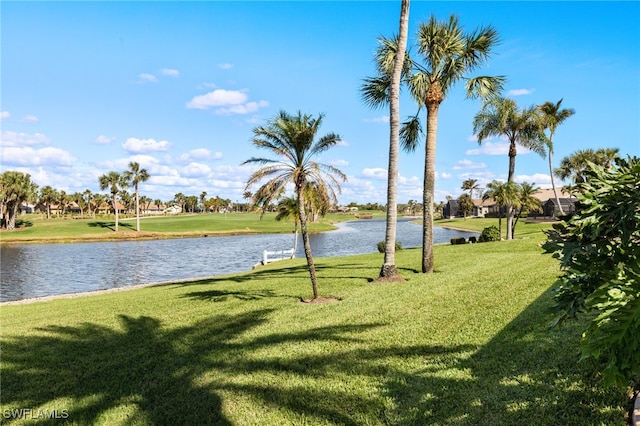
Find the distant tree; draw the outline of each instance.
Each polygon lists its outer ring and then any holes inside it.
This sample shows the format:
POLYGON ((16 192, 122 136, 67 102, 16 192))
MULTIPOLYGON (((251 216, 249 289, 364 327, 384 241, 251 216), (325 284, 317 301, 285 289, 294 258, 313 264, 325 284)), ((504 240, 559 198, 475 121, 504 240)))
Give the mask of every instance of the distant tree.
POLYGON ((470 215, 473 211, 474 205, 473 201, 470 195, 466 193, 464 193, 460 195, 460 196, 457 200, 459 209, 463 214, 465 218, 470 215))
MULTIPOLYGON (((518 145, 537 153, 541 156, 545 155, 544 146, 545 137, 541 123, 533 107, 520 110, 514 100, 503 98, 497 98, 487 101, 476 115, 473 121, 473 128, 480 145, 487 137, 496 136, 505 136, 509 141, 509 163, 508 182, 515 182, 515 163, 518 145)), ((513 234, 514 207, 507 204, 507 239, 511 239, 513 234)))
POLYGON ((136 162, 130 162, 128 165, 129 169, 124 172, 124 178, 127 182, 127 186, 133 186, 135 193, 135 203, 136 225, 136 231, 140 232, 140 220, 139 197, 139 184, 147 181, 150 177, 148 172, 145 168, 140 168, 140 164, 136 162))
POLYGON ((94 215, 95 213, 94 206, 94 202, 95 194, 93 194, 91 190, 87 189, 81 193, 85 206, 86 206, 88 211, 88 215, 94 215))
POLYGON ((277 222, 278 221, 287 220, 292 217, 294 221, 294 255, 297 248, 298 224, 300 220, 299 207, 296 198, 290 197, 283 197, 279 202, 277 208, 277 214, 275 218, 277 222))
POLYGON ((563 180, 567 179, 571 179, 574 184, 585 183, 585 173, 589 168, 589 162, 609 168, 612 161, 618 158, 618 148, 602 148, 597 150, 589 149, 579 150, 562 159, 559 166, 555 171, 556 176, 563 180))
MULTIPOLYGON (((499 225, 498 229, 502 237, 502 213, 506 206, 512 206, 510 207, 517 206, 519 199, 519 190, 518 185, 514 182, 502 182, 494 180, 494 181, 487 183, 487 189, 483 196, 483 200, 492 199, 498 206, 498 213, 499 225)), ((511 232, 510 228, 507 232, 511 232)), ((509 236, 512 237, 513 233, 509 236)))
POLYGON ((39 196, 39 202, 45 207, 46 215, 47 219, 51 219, 51 205, 58 202, 59 194, 55 189, 48 185, 41 188, 39 196))
POLYGON ((124 190, 127 186, 127 181, 124 176, 119 173, 115 171, 111 171, 106 174, 99 177, 99 185, 101 190, 108 190, 112 197, 112 204, 115 214, 115 232, 119 231, 118 230, 119 211, 117 203, 117 196, 119 192, 124 190))
POLYGON ((472 200, 473 198, 473 194, 475 190, 479 190, 480 187, 477 179, 466 179, 462 184, 461 189, 467 191, 469 191, 469 195, 472 200))
POLYGON ((306 258, 311 280, 314 300, 319 297, 315 270, 307 228, 307 218, 303 191, 311 181, 316 184, 318 191, 326 192, 332 200, 337 200, 336 191, 340 191, 339 180, 346 181, 346 176, 335 167, 314 161, 313 157, 324 152, 337 144, 340 140, 340 136, 332 132, 315 140, 317 133, 325 115, 321 114, 316 118, 310 115, 303 115, 300 111, 295 116, 282 111, 277 116, 269 121, 266 126, 260 126, 253 129, 254 137, 252 141, 256 147, 268 150, 278 158, 252 157, 242 164, 258 164, 263 166, 249 177, 245 190, 265 180, 253 195, 257 205, 265 206, 285 192, 286 186, 292 183, 298 204, 300 224, 306 258))
POLYGON ((199 197, 200 204, 203 211, 205 210, 205 203, 207 195, 207 193, 206 191, 202 191, 199 197))
POLYGON ((553 138, 558 125, 562 124, 566 119, 575 114, 575 110, 571 109, 561 109, 562 98, 557 103, 549 102, 548 101, 543 104, 536 107, 542 121, 544 128, 549 131, 549 135, 546 140, 548 161, 549 161, 549 168, 553 192, 561 215, 564 215, 556 187, 554 178, 552 157, 554 152, 553 138))
POLYGON ((630 385, 636 389, 640 386, 640 291, 640 216, 638 208, 640 204, 640 158, 633 157, 626 159, 617 159, 608 168, 594 163, 581 172, 582 181, 577 184, 576 196, 578 201, 575 213, 567 217, 547 232, 548 240, 543 246, 546 252, 559 259, 562 273, 556 284, 555 299, 560 313, 555 324, 580 316, 588 322, 581 339, 581 357, 603 361, 601 371, 605 384, 614 385, 624 389, 630 385))
POLYGON ((539 191, 539 188, 535 188, 535 183, 531 184, 524 182, 519 185, 519 198, 517 205, 514 223, 512 230, 512 238, 515 238, 515 229, 518 221, 521 215, 534 211, 539 210, 541 206, 540 200, 533 195, 539 191))
POLYGON ((0 175, 0 213, 3 214, 2 227, 8 230, 13 230, 16 226, 16 219, 21 204, 31 200, 35 200, 37 192, 37 185, 31 181, 31 176, 22 172, 12 171, 6 171, 0 175))
POLYGON ((86 206, 86 204, 83 193, 77 192, 76 192, 71 195, 71 200, 77 204, 80 209, 80 215, 84 217, 84 209, 86 206))

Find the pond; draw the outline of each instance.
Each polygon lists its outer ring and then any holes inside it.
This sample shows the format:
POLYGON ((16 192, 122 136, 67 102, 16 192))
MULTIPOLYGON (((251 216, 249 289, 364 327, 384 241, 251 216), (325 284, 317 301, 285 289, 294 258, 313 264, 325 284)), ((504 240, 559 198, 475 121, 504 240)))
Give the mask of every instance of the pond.
MULTIPOLYGON (((262 259, 262 250, 280 250, 293 248, 294 234, 264 234, 160 240, 49 244, 3 245, 0 251, 0 303, 28 298, 114 288, 142 284, 201 277, 208 277, 249 270, 262 259)), ((385 238, 385 219, 373 219, 340 223, 337 230, 310 235, 313 257, 332 257, 377 252, 377 243, 385 238)), ((398 219, 397 240, 406 248, 421 247, 421 227, 407 219, 398 219)), ((449 242, 453 237, 479 235, 474 233, 434 227, 434 243, 449 242)), ((296 257, 304 258, 301 237, 299 239, 296 257)))

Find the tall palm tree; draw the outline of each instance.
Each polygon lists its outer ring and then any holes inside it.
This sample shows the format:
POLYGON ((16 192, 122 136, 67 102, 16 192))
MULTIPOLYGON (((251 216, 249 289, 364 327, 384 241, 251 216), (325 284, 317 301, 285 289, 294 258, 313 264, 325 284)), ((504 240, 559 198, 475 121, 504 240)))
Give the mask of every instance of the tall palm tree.
POLYGON ((495 180, 488 183, 485 192, 483 196, 483 200, 492 199, 498 206, 499 232, 502 237, 502 213, 505 207, 517 205, 519 201, 519 190, 518 185, 514 182, 503 182, 495 180))
POLYGON ((130 162, 128 165, 129 169, 125 171, 123 176, 126 180, 128 185, 133 186, 135 190, 135 202, 136 224, 136 231, 140 232, 139 197, 139 184, 147 181, 150 177, 146 169, 140 168, 140 164, 136 162, 130 162))
POLYGON ((477 179, 470 179, 472 178, 464 180, 461 187, 462 190, 468 190, 470 198, 473 200, 473 194, 475 190, 479 190, 480 188, 479 184, 477 179))
MULTIPOLYGON (((496 98, 485 102, 480 112, 475 115, 473 122, 473 128, 480 145, 487 137, 496 136, 505 136, 509 141, 509 161, 508 182, 515 182, 515 163, 517 152, 517 145, 521 146, 544 156, 544 143, 545 139, 540 122, 533 107, 526 108, 519 110, 515 101, 504 98, 496 98)), ((512 230, 513 224, 514 206, 507 206, 507 239, 511 239, 513 234, 512 230)))
POLYGON ((202 207, 202 211, 206 210, 205 209, 205 203, 207 195, 208 195, 206 191, 202 191, 199 197, 200 203, 202 207))
POLYGON ((392 281, 400 281, 404 279, 398 274, 395 262, 397 215, 397 187, 400 132, 400 117, 399 98, 402 75, 408 71, 405 65, 405 58, 408 35, 408 23, 410 7, 410 0, 402 0, 401 5, 399 28, 399 33, 396 41, 383 38, 379 39, 381 45, 376 53, 376 65, 379 76, 371 78, 366 78, 361 90, 364 102, 375 109, 389 104, 390 120, 390 136, 387 184, 387 208, 385 234, 385 248, 383 264, 380 271, 379 280, 392 281))
POLYGON ((549 135, 546 142, 548 153, 549 168, 553 192, 561 215, 564 215, 557 191, 554 178, 552 157, 554 152, 553 138, 558 125, 562 124, 566 119, 575 114, 575 110, 571 109, 561 109, 562 98, 556 103, 550 102, 548 101, 541 105, 538 105, 536 108, 541 117, 542 122, 545 129, 549 130, 549 135))
POLYGON ((315 140, 317 133, 325 115, 321 114, 316 118, 299 112, 295 116, 282 111, 264 126, 257 127, 253 130, 254 136, 252 141, 255 147, 271 151, 278 158, 252 157, 241 164, 257 164, 262 166, 249 177, 245 190, 267 178, 254 194, 255 203, 265 207, 285 192, 287 185, 292 184, 298 205, 300 225, 306 258, 311 280, 314 300, 318 298, 317 279, 307 229, 307 216, 305 206, 304 189, 311 182, 315 184, 318 191, 324 192, 337 203, 336 191, 340 191, 340 181, 346 181, 346 175, 336 168, 313 160, 315 156, 324 152, 334 146, 341 140, 338 134, 330 133, 315 140))
POLYGON ((584 172, 589 168, 589 162, 606 167, 618 156, 619 149, 615 148, 601 148, 597 150, 589 149, 579 150, 562 159, 559 166, 554 172, 556 176, 563 180, 571 178, 574 183, 581 183, 585 181, 584 172))
MULTIPOLYGON (((490 26, 480 28, 469 34, 465 34, 456 16, 452 15, 447 22, 440 22, 432 15, 428 23, 421 23, 417 36, 417 47, 424 63, 420 63, 407 56, 406 61, 411 73, 407 72, 407 84, 412 96, 419 106, 417 114, 404 123, 400 132, 401 143, 406 150, 413 151, 417 147, 418 138, 422 131, 419 119, 420 110, 425 107, 427 126, 425 148, 423 203, 423 227, 422 272, 429 273, 433 271, 433 233, 436 141, 439 107, 455 84, 461 80, 465 80, 465 89, 468 97, 477 97, 490 98, 498 95, 505 81, 504 77, 492 77, 488 76, 468 77, 468 75, 486 61, 498 39, 497 31, 490 26)), ((384 89, 384 78, 374 82, 370 81, 368 95, 382 97, 388 94, 384 89)), ((397 44, 386 42, 390 56, 398 51, 397 44)))
POLYGON ((115 231, 118 232, 118 224, 119 210, 117 204, 117 194, 121 191, 127 187, 127 181, 122 174, 115 171, 111 171, 106 174, 99 177, 99 185, 101 190, 107 190, 111 193, 112 197, 112 203, 115 214, 115 231))

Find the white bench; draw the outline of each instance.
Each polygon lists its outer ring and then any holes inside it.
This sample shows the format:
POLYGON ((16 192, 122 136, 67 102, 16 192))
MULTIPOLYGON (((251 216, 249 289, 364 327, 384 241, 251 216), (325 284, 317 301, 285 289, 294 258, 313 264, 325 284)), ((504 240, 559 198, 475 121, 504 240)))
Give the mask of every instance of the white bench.
POLYGON ((262 264, 265 265, 271 262, 288 259, 293 259, 295 253, 293 248, 288 250, 269 251, 265 250, 263 252, 263 257, 262 264))

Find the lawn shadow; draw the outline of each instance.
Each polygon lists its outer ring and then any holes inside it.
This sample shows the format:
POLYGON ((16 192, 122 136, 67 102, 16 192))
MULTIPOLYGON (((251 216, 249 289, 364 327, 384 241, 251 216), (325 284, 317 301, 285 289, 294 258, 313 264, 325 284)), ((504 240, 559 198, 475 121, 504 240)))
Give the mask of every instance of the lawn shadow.
MULTIPOLYGON (((109 229, 115 232, 115 221, 96 221, 92 222, 88 222, 87 225, 93 228, 102 228, 109 229)), ((119 221, 118 220, 118 224, 120 228, 126 228, 130 230, 135 230, 135 226, 130 223, 119 221)))
POLYGON ((212 290, 190 292, 180 296, 183 298, 190 298, 195 300, 199 300, 215 302, 223 302, 231 299, 235 299, 245 301, 249 301, 273 297, 283 297, 270 290, 259 290, 254 291, 250 290, 242 291, 236 291, 212 289, 212 290))

